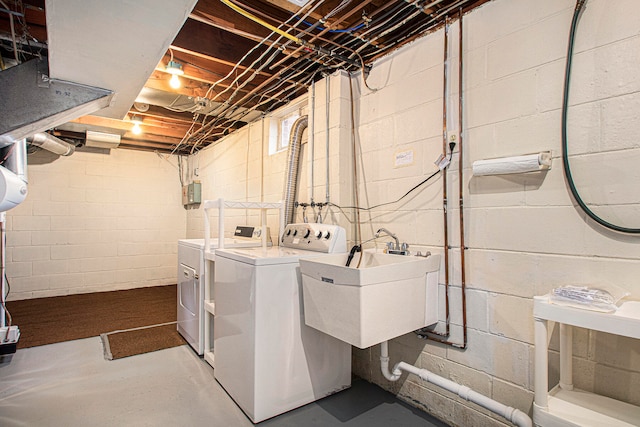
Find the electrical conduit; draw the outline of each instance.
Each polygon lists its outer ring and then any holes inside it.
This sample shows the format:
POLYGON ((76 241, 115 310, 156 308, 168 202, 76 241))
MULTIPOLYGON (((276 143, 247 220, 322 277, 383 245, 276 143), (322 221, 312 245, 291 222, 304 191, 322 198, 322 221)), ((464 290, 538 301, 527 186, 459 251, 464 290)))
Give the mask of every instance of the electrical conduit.
POLYGON ((403 371, 416 375, 423 380, 449 391, 468 401, 475 403, 492 412, 503 417, 519 427, 532 427, 532 420, 528 415, 518 409, 511 407, 505 405, 470 389, 469 387, 461 385, 431 372, 425 369, 418 368, 405 362, 400 362, 395 365, 392 372, 389 371, 388 340, 381 343, 381 353, 380 360, 382 373, 387 380, 392 381, 397 381, 401 376, 403 371))

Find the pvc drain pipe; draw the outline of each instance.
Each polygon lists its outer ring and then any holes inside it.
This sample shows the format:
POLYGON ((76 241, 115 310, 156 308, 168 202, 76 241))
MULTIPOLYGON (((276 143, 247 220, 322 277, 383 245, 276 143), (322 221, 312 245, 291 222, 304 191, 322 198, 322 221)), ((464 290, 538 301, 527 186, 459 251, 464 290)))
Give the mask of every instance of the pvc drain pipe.
POLYGON ((382 373, 387 380, 392 381, 397 381, 400 377, 403 371, 414 374, 423 380, 445 389, 467 400, 479 405, 488 410, 499 415, 520 427, 532 427, 532 420, 528 415, 518 409, 511 407, 505 405, 470 389, 469 387, 461 385, 424 369, 419 368, 404 362, 398 362, 390 373, 389 368, 388 341, 381 342, 381 353, 380 360, 382 373))

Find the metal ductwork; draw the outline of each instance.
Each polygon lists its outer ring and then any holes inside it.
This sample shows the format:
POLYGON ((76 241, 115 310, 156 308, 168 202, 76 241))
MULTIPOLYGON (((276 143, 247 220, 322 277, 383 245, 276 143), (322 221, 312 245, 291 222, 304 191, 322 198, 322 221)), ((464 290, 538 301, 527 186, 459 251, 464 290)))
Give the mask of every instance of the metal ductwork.
POLYGON ((297 187, 299 172, 299 168, 300 154, 302 142, 302 135, 308 124, 308 116, 300 116, 294 123, 290 135, 288 148, 287 167, 285 182, 284 195, 283 199, 285 204, 285 211, 284 215, 285 225, 289 224, 294 222, 294 215, 295 199, 297 192, 297 187))
POLYGON ((69 156, 74 153, 76 147, 54 136, 47 133, 37 133, 31 137, 27 138, 27 142, 31 145, 39 147, 43 149, 62 156, 69 156))
POLYGON ((23 139, 13 143, 10 147, 0 148, 0 152, 6 159, 0 169, 0 213, 13 208, 23 202, 27 194, 27 166, 26 141, 23 139))
POLYGON ((47 57, 29 61, 0 72, 0 109, 3 115, 0 125, 0 147, 6 146, 30 136, 106 107, 110 104, 113 95, 112 91, 49 78, 47 57))

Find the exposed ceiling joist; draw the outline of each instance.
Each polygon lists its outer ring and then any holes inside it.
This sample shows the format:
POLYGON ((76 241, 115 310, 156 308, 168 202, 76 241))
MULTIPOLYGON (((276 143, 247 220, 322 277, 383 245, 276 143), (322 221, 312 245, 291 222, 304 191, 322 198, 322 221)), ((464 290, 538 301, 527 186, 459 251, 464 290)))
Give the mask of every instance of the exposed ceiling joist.
POLYGON ((0 13, 0 66, 10 67, 22 61, 48 53, 53 76, 62 76, 69 80, 113 90, 116 94, 113 106, 93 115, 56 128, 56 132, 71 132, 80 144, 85 130, 113 131, 124 136, 120 147, 157 150, 186 154, 202 148, 234 130, 305 93, 311 81, 339 69, 355 72, 406 43, 442 25, 446 15, 454 20, 458 13, 478 6, 488 0, 365 0, 361 1, 329 0, 292 1, 286 0, 231 0, 244 14, 239 13, 218 0, 178 0, 158 6, 154 0, 91 2, 80 0, 5 0, 15 14, 18 33, 15 38, 11 33, 8 15, 0 13), (131 135, 127 114, 138 114, 147 123, 143 137, 131 135), (183 73, 179 78, 183 86, 177 89, 170 86, 167 63, 172 60, 180 64, 183 73), (256 21, 263 21, 278 29, 278 35, 256 21), (135 108, 134 102, 149 105, 141 110, 135 108), (14 54, 12 46, 15 40, 19 50, 14 54))

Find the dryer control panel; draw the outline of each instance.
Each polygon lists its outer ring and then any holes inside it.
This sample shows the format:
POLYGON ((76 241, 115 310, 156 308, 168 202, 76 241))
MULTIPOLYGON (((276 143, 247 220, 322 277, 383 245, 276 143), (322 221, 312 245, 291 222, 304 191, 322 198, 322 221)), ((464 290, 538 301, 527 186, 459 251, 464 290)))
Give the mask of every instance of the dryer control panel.
POLYGON ((346 252, 346 233, 345 229, 337 225, 314 223, 299 223, 286 225, 281 241, 281 246, 326 253, 341 253, 346 252))

